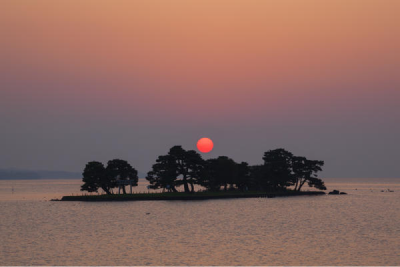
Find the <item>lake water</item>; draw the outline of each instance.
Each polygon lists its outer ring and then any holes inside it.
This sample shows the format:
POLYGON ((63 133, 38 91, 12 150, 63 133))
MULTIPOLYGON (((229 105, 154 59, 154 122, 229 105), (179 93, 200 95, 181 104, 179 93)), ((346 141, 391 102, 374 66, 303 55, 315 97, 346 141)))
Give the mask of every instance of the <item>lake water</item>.
MULTIPOLYGON (((346 191, 348 195, 307 196, 261 199, 239 199, 195 201, 159 201, 94 203, 86 202, 51 202, 50 199, 72 194, 79 194, 80 180, 0 181, 0 201, 1 209, 0 232, 0 265, 400 265, 400 179, 324 179, 329 190, 336 189, 346 191), (380 192, 389 189, 395 192, 380 192)), ((141 182, 136 191, 146 191, 146 182, 141 182)))

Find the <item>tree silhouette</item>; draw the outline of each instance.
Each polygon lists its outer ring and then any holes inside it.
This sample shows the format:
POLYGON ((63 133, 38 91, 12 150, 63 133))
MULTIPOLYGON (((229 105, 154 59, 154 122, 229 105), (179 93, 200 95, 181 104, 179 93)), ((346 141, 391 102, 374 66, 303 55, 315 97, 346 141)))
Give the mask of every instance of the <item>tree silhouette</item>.
POLYGON ((249 189, 253 190, 272 191, 286 190, 289 187, 293 185, 295 190, 300 191, 304 184, 323 190, 327 189, 322 180, 317 177, 317 173, 323 169, 324 161, 309 160, 304 157, 296 157, 290 152, 281 148, 265 152, 263 157, 264 165, 249 166, 246 162, 237 163, 232 159, 226 156, 222 156, 204 161, 198 153, 192 150, 186 151, 180 146, 174 146, 169 151, 167 155, 159 156, 146 178, 150 183, 150 188, 155 189, 162 188, 170 191, 177 192, 176 187, 183 185, 185 193, 194 192, 194 185, 198 184, 204 187, 210 191, 215 191, 233 189, 238 189, 242 191, 249 189))
POLYGON ((194 184, 198 183, 198 179, 202 171, 204 165, 204 161, 198 153, 193 150, 186 151, 180 146, 175 146, 170 149, 168 154, 163 156, 159 156, 151 171, 148 174, 146 178, 150 183, 150 187, 154 189, 159 188, 168 188, 173 191, 177 191, 175 187, 183 185, 185 193, 194 192, 194 184))
POLYGON ((250 168, 248 164, 249 163, 243 162, 239 163, 241 164, 237 164, 237 169, 236 167, 237 173, 234 178, 234 183, 238 189, 239 189, 242 191, 247 190, 250 186, 250 168))
POLYGON ((265 153, 263 158, 264 162, 263 167, 258 167, 257 171, 258 175, 252 174, 253 179, 257 175, 256 179, 260 179, 260 174, 263 178, 262 182, 258 181, 258 184, 261 184, 263 189, 284 189, 290 186, 294 186, 294 190, 300 191, 304 184, 307 183, 310 187, 314 187, 321 190, 326 190, 324 183, 321 179, 317 178, 317 173, 322 170, 324 163, 323 161, 313 160, 308 160, 307 158, 295 156, 291 153, 281 148, 279 149, 271 150, 265 153))
MULTIPOLYGON (((118 159, 108 161, 106 169, 101 162, 92 161, 87 164, 84 170, 82 179, 84 183, 81 187, 81 191, 96 192, 98 191, 98 188, 102 188, 106 194, 112 194, 111 189, 117 186, 116 180, 129 180, 133 181, 133 186, 137 186, 138 180, 137 172, 127 161, 118 159)), ((125 187, 123 187, 123 191, 125 195, 125 187)))
MULTIPOLYGON (((110 187, 115 187, 116 185, 116 181, 119 180, 127 180, 132 181, 132 186, 137 186, 138 184, 138 174, 137 170, 132 167, 127 161, 119 159, 113 159, 115 160, 110 160, 107 165, 106 172, 110 182, 110 187)), ((125 185, 122 185, 123 193, 124 194, 126 194, 125 185)))
POLYGON ((214 159, 207 159, 204 171, 202 172, 200 184, 206 188, 211 191, 218 191, 222 186, 225 192, 229 186, 233 188, 234 184, 238 187, 244 189, 246 185, 246 181, 248 173, 248 169, 247 163, 238 164, 230 158, 225 156, 221 156, 214 159))
POLYGON ((317 172, 322 171, 322 166, 324 165, 324 161, 313 160, 309 160, 304 157, 293 157, 292 162, 293 172, 294 174, 295 190, 300 191, 303 185, 307 182, 310 187, 314 187, 321 190, 326 190, 324 183, 321 179, 317 178, 317 172))
POLYGON ((104 179, 105 173, 105 169, 103 164, 99 162, 93 161, 87 163, 85 168, 83 172, 83 176, 82 180, 84 183, 81 187, 81 191, 96 192, 98 192, 98 188, 100 187, 102 179, 103 181, 104 179))
POLYGON ((199 153, 193 150, 186 151, 179 146, 176 146, 171 149, 169 154, 174 157, 175 161, 177 165, 178 175, 178 179, 180 176, 183 180, 177 180, 177 185, 183 184, 185 192, 194 192, 194 184, 197 184, 203 168, 204 168, 204 161, 199 153), (190 189, 188 188, 190 184, 190 189))
POLYGON ((150 188, 155 189, 160 189, 158 188, 167 189, 169 191, 178 192, 175 186, 175 182, 177 178, 178 174, 177 166, 173 158, 167 154, 163 156, 159 156, 155 163, 152 167, 152 171, 148 172, 146 179, 150 182, 150 188))
POLYGON ((266 168, 264 165, 255 165, 249 167, 250 171, 249 179, 248 180, 248 185, 251 190, 260 191, 258 190, 267 191, 271 188, 271 184, 268 178, 266 168))
POLYGON ((102 188, 106 194, 111 194, 111 188, 115 187, 115 183, 113 181, 107 173, 106 169, 101 162, 92 161, 92 162, 87 163, 83 173, 83 179, 82 179, 84 183, 81 187, 81 191, 97 192, 98 188, 102 188))
POLYGON ((220 190, 221 184, 219 180, 218 179, 217 169, 218 168, 214 167, 216 163, 216 159, 209 159, 204 162, 204 167, 201 173, 200 177, 198 181, 200 185, 206 188, 207 190, 212 191, 216 191, 220 190))
POLYGON ((264 158, 263 156, 266 177, 263 178, 270 184, 267 186, 273 189, 280 189, 278 188, 284 189, 289 186, 293 185, 292 164, 293 153, 289 152, 284 149, 280 148, 280 149, 271 150, 264 153, 264 158))

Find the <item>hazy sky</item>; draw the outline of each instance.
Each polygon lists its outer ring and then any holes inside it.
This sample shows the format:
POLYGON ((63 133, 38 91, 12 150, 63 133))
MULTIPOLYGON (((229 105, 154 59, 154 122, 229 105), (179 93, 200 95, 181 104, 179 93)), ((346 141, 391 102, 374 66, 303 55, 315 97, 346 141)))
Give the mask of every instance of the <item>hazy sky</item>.
POLYGON ((108 0, 55 0, 40 1, 0 0, 0 116, 1 128, 0 151, 0 168, 19 168, 82 171, 88 160, 104 161, 116 158, 126 159, 141 172, 147 172, 157 157, 174 145, 181 145, 186 149, 195 149, 196 141, 202 137, 210 137, 216 146, 205 158, 227 155, 235 160, 259 165, 266 150, 284 147, 295 154, 325 161, 323 177, 400 177, 400 1, 376 0, 189 0, 108 0))

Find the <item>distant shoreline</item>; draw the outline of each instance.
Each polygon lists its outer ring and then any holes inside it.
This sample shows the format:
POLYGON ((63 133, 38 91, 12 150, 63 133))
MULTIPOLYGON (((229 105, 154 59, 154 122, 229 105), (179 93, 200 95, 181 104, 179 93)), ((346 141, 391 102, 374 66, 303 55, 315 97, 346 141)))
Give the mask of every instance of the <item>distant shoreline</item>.
MULTIPOLYGON (((82 180, 82 173, 80 172, 65 171, 37 170, 13 169, 12 168, 8 169, 4 169, 0 168, 0 180, 52 180, 69 179, 73 180, 77 179, 82 180)), ((144 177, 147 176, 143 173, 139 172, 139 177, 144 177)))
POLYGON ((81 178, 67 178, 63 177, 59 178, 51 178, 43 177, 45 178, 39 177, 41 178, 0 178, 0 181, 31 181, 48 180, 75 180, 80 181, 83 179, 81 178))
MULTIPOLYGON (((28 180, 26 181, 36 180, 73 180, 82 181, 82 177, 72 177, 68 178, 64 177, 51 177, 53 178, 45 177, 42 177, 38 178, 0 178, 0 181, 21 181, 28 180)), ((146 180, 145 178, 139 178, 138 177, 139 181, 146 180)))
POLYGON ((124 194, 102 195, 91 195, 69 196, 64 196, 59 200, 53 200, 56 201, 88 201, 92 202, 105 201, 154 201, 177 200, 198 200, 221 199, 244 198, 272 198, 277 197, 300 196, 309 196, 324 195, 327 193, 320 191, 302 191, 298 192, 294 191, 286 191, 284 192, 273 192, 269 193, 263 192, 199 192, 191 194, 182 192, 176 193, 156 193, 124 194))

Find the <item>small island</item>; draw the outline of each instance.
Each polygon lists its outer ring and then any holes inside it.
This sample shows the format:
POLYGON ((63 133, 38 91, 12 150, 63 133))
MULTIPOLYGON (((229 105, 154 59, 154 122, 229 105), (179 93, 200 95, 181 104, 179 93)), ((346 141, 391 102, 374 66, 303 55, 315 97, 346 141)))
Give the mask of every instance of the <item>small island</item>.
POLYGON ((61 201, 109 201, 194 200, 240 198, 269 198, 287 196, 316 195, 325 195, 324 191, 301 191, 304 185, 321 190, 326 190, 324 183, 317 175, 324 163, 323 161, 309 160, 304 157, 295 156, 290 152, 282 148, 268 151, 264 153, 263 164, 251 166, 245 162, 237 163, 232 159, 226 156, 205 160, 194 150, 185 150, 180 146, 173 146, 166 155, 159 156, 146 178, 149 182, 147 193, 132 193, 132 186, 138 186, 138 179, 137 170, 130 165, 127 161, 119 159, 110 160, 106 167, 100 162, 93 161, 88 163, 83 172, 83 184, 80 191, 86 191, 91 194, 67 196, 62 197, 61 201), (126 185, 130 185, 130 193, 126 192, 126 185), (178 187, 183 187, 183 192, 178 191, 178 187), (149 190, 159 190, 153 193, 149 190), (119 189, 115 194, 114 189, 119 189))
POLYGON ((325 192, 321 191, 298 191, 288 190, 285 191, 269 193, 263 192, 199 192, 187 194, 183 192, 173 193, 168 192, 160 193, 145 193, 123 194, 115 194, 109 195, 105 194, 97 195, 87 195, 65 196, 60 201, 144 201, 167 200, 199 200, 220 199, 243 198, 270 198, 277 197, 298 196, 307 195, 311 196, 320 195, 325 195, 325 192))

